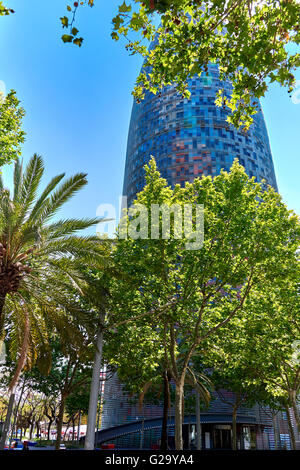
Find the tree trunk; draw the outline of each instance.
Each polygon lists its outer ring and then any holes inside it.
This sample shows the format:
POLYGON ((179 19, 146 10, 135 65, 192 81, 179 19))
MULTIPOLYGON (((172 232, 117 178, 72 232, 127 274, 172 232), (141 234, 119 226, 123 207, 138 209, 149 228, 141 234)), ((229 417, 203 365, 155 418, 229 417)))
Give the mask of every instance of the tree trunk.
POLYGON ((184 389, 182 381, 178 382, 180 383, 176 383, 175 394, 175 449, 178 450, 183 450, 183 435, 182 431, 183 423, 183 401, 184 389))
POLYGON ((59 450, 60 448, 61 440, 61 436, 63 425, 63 420, 65 405, 66 400, 66 396, 63 394, 62 393, 60 405, 58 418, 57 425, 57 436, 55 446, 55 450, 59 450))
POLYGON ((40 422, 38 421, 37 420, 35 424, 36 428, 36 436, 39 440, 41 437, 40 422))
POLYGON ((2 335, 4 324, 4 319, 3 310, 4 310, 6 294, 0 296, 0 337, 2 337, 2 335))
POLYGON ((237 450, 237 409, 238 409, 236 405, 233 407, 232 418, 232 448, 233 450, 237 450))
POLYGON ((296 450, 296 445, 294 429, 292 424, 289 407, 287 406, 286 405, 285 409, 287 417, 287 419, 289 430, 290 437, 292 450, 296 450))
POLYGON ((163 377, 164 389, 164 394, 163 415, 162 425, 161 440, 161 444, 160 449, 163 450, 167 450, 168 446, 168 414, 170 405, 169 388, 169 381, 168 372, 164 371, 163 377))
POLYGON ((277 414, 273 412, 272 417, 274 433, 274 438, 275 450, 278 450, 280 446, 279 429, 278 430, 277 414))
POLYGON ((87 423, 87 430, 85 440, 85 450, 94 450, 95 444, 95 431, 97 415, 97 409, 99 393, 100 383, 100 377, 102 362, 103 336, 103 330, 102 323, 104 319, 104 313, 100 317, 100 325, 97 336, 96 349, 94 359, 93 371, 90 392, 89 407, 87 423))
POLYGON ((79 411, 78 423, 77 432, 77 443, 78 445, 80 441, 80 437, 81 421, 81 411, 79 411))
POLYGON ((2 432, 0 443, 0 450, 3 450, 5 446, 6 440, 9 433, 10 426, 14 403, 15 397, 15 393, 11 392, 8 405, 7 412, 2 432))
POLYGON ((201 421, 200 402, 200 396, 198 391, 196 389, 196 425, 197 445, 197 450, 201 450, 202 448, 202 438, 201 421))
POLYGON ((50 441, 51 439, 50 437, 52 422, 53 424, 53 420, 49 420, 48 424, 47 433, 47 440, 50 441))
POLYGON ((291 401, 293 412, 297 426, 297 430, 299 435, 300 435, 300 417, 298 408, 297 403, 297 392, 294 390, 293 390, 290 395, 291 395, 291 401))
POLYGON ((14 431, 17 438, 17 428, 18 430, 17 422, 19 409, 24 392, 26 380, 24 378, 23 383, 21 390, 19 399, 14 413, 13 423, 12 428, 12 432, 11 437, 13 437, 14 431))
POLYGON ((35 420, 36 418, 33 414, 32 419, 32 420, 30 424, 29 433, 29 439, 32 439, 34 432, 36 422, 35 420))
POLYGON ((75 419, 73 416, 72 423, 72 441, 74 444, 75 440, 75 419))

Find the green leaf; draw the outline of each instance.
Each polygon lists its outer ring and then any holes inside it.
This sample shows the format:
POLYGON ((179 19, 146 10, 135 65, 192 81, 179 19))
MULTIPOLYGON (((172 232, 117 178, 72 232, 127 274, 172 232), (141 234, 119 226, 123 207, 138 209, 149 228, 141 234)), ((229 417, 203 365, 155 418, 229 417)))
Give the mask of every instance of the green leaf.
POLYGON ((69 21, 68 17, 65 16, 60 18, 63 28, 67 28, 69 25, 69 21))
POLYGON ((79 38, 75 38, 73 41, 74 44, 80 47, 81 47, 83 42, 83 38, 81 37, 79 38))
POLYGON ((62 39, 64 43, 72 42, 73 40, 73 36, 71 35, 66 34, 62 36, 62 39))
POLYGON ((129 5, 127 6, 125 2, 125 0, 122 5, 119 6, 119 12, 122 13, 126 13, 131 11, 132 9, 131 5, 129 5))

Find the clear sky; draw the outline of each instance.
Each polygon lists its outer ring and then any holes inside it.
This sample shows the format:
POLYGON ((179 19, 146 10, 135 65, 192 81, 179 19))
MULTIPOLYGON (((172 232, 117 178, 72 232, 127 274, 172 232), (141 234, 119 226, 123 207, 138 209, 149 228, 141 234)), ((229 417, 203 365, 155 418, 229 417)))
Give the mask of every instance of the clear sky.
MULTIPOLYGON (((66 217, 95 216, 98 205, 105 203, 117 205, 122 188, 127 136, 132 103, 131 91, 142 63, 141 58, 129 56, 121 43, 115 43, 110 39, 111 21, 121 0, 96 0, 94 9, 82 8, 78 20, 78 27, 85 40, 82 48, 62 43, 60 37, 62 33, 58 17, 65 15, 65 0, 7 0, 7 4, 17 12, 9 17, 0 17, 0 81, 5 82, 7 89, 15 89, 26 111, 25 126, 27 137, 23 153, 25 162, 35 152, 43 155, 46 166, 45 181, 54 175, 63 172, 70 175, 80 171, 88 173, 89 184, 66 207, 62 215, 66 217)), ((298 71, 299 91, 292 100, 284 89, 274 84, 262 103, 270 139, 279 190, 288 206, 300 215, 300 71, 298 71)), ((12 169, 4 169, 4 177, 9 176, 12 169)))

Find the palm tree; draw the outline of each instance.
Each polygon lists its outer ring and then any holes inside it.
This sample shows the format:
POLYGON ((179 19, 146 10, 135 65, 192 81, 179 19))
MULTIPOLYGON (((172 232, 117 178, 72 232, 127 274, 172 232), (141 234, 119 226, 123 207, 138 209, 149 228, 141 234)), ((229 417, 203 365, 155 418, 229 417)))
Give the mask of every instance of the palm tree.
POLYGON ((98 219, 67 219, 52 221, 59 209, 79 190, 87 184, 86 175, 81 173, 63 181, 65 174, 61 174, 53 178, 42 192, 38 191, 44 171, 43 159, 39 156, 34 154, 23 173, 23 164, 19 161, 15 162, 13 193, 6 189, 0 176, 0 339, 2 339, 6 330, 5 325, 9 324, 18 359, 15 374, 10 386, 12 405, 14 398, 14 389, 24 365, 36 349, 34 339, 45 346, 46 342, 46 323, 61 322, 64 327, 68 323, 68 332, 72 331, 71 325, 68 321, 66 312, 74 316, 82 314, 82 310, 68 293, 75 287, 79 288, 82 277, 81 265, 97 266, 103 254, 102 247, 97 236, 89 236, 75 235, 78 231, 88 228, 99 221, 98 219))

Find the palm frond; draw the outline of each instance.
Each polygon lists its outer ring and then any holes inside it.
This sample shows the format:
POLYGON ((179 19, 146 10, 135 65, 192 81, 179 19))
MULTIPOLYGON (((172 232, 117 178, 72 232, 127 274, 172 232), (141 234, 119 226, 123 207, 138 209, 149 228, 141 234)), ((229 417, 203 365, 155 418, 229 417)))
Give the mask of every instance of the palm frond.
POLYGON ((51 193, 65 176, 65 173, 62 173, 62 174, 55 176, 46 187, 36 202, 30 214, 28 222, 32 224, 36 222, 39 218, 39 217, 45 208, 45 204, 49 202, 48 197, 51 193))
POLYGON ((91 219, 85 218, 87 219, 74 219, 60 220, 46 227, 46 231, 48 232, 48 239, 53 240, 73 234, 75 232, 86 229, 100 222, 101 219, 97 218, 89 218, 91 219))
POLYGON ((51 197, 49 203, 41 215, 41 221, 45 223, 48 220, 53 217, 60 208, 64 204, 77 192, 84 186, 87 184, 86 174, 79 173, 65 181, 55 192, 51 197))
POLYGON ((44 167, 42 157, 36 154, 30 159, 30 160, 26 168, 26 170, 22 180, 22 186, 20 194, 20 202, 22 203, 24 210, 28 210, 30 204, 34 201, 36 194, 37 189, 42 177, 44 171, 44 167))

